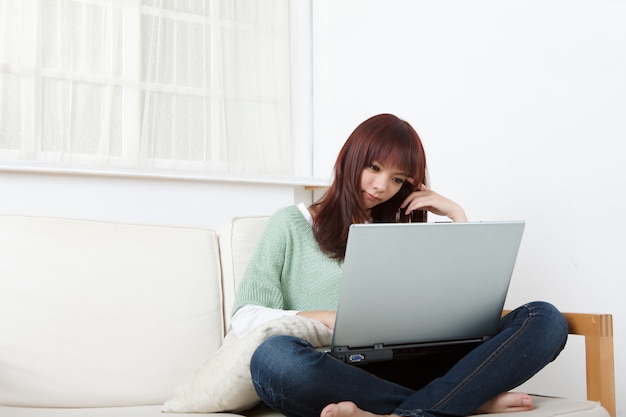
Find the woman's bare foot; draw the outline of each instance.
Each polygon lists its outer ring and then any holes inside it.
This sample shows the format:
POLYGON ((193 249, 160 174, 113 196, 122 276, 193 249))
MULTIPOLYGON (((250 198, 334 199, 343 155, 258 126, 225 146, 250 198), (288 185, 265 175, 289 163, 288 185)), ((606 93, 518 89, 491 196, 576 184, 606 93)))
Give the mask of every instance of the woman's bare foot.
MULTIPOLYGON (((353 402, 345 401, 334 404, 330 404, 325 407, 320 413, 320 417, 373 417, 378 415, 362 410, 356 406, 353 402)), ((397 417, 399 416, 389 415, 387 417, 397 417)))
MULTIPOLYGON (((531 397, 527 394, 520 392, 506 392, 499 395, 481 406, 476 412, 480 414, 512 412, 528 411, 533 409, 533 405, 531 397)), ((347 401, 327 405, 320 413, 320 417, 378 417, 378 415, 359 409, 353 402, 347 401)), ((399 417, 391 414, 382 417, 399 417)))
POLYGON ((533 405, 531 397, 528 394, 520 392, 506 392, 499 395, 482 405, 477 411, 477 413, 498 413, 511 412, 528 411, 533 409, 533 405))

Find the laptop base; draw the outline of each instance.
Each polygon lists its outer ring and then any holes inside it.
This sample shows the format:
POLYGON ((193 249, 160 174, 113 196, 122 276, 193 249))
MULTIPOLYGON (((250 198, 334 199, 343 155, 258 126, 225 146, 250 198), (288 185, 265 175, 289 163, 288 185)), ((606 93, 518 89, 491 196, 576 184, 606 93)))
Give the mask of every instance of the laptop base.
POLYGON ((469 345, 473 344, 478 345, 491 337, 483 337, 485 338, 442 342, 425 343, 396 346, 385 346, 382 344, 377 344, 370 348, 361 348, 355 349, 342 346, 335 346, 326 352, 339 360, 346 363, 356 365, 362 365, 374 362, 378 362, 402 359, 418 356, 426 355, 443 347, 464 344, 469 345))

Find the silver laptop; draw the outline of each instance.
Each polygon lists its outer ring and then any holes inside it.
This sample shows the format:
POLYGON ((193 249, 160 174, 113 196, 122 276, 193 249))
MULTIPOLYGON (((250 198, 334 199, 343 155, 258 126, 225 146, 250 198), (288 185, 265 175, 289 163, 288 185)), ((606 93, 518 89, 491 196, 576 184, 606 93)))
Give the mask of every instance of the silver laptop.
POLYGON ((333 340, 329 353, 341 360, 355 364, 394 359, 398 352, 405 352, 409 349, 463 343, 478 343, 492 337, 496 332, 508 289, 525 224, 521 221, 511 222, 428 223, 394 224, 366 224, 352 225, 349 232, 333 340))

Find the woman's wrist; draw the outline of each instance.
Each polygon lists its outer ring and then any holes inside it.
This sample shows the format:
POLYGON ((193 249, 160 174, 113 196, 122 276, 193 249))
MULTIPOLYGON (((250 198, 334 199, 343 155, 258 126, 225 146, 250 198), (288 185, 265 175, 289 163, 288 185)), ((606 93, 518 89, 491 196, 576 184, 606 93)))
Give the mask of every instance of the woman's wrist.
POLYGON ((332 330, 334 328, 336 313, 335 311, 302 311, 296 314, 308 318, 316 320, 322 323, 327 327, 332 330))
POLYGON ((458 206, 456 210, 450 215, 448 217, 454 222, 467 222, 468 220, 467 216, 462 207, 458 206))

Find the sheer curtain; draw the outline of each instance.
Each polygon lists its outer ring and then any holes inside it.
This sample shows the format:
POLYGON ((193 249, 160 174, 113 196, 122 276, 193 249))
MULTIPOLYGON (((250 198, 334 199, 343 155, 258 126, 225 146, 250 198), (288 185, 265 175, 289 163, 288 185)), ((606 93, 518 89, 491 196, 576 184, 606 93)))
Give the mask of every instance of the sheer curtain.
POLYGON ((279 175, 294 175, 294 145, 291 133, 289 0, 1 0, 0 5, 0 142, 0 161, 21 161, 70 166, 159 170, 182 170, 279 175))

